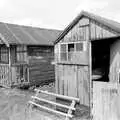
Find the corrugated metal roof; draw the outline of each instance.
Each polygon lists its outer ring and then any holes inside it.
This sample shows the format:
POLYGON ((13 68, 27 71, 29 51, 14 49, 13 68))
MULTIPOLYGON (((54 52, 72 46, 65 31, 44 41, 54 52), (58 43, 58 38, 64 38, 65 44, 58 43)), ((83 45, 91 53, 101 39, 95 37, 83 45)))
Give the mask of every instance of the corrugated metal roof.
POLYGON ((82 11, 69 25, 65 28, 63 32, 61 32, 61 33, 54 43, 56 44, 56 43, 60 41, 58 40, 61 40, 74 26, 74 24, 75 26, 78 22, 83 16, 91 19, 97 22, 98 22, 103 25, 116 32, 119 34, 120 34, 120 23, 117 22, 103 17, 97 15, 84 11, 82 11))
POLYGON ((41 28, 28 26, 25 26, 12 24, 0 22, 0 33, 8 43, 9 44, 19 44, 34 45, 53 45, 53 43, 61 32, 60 30, 48 29, 41 28))

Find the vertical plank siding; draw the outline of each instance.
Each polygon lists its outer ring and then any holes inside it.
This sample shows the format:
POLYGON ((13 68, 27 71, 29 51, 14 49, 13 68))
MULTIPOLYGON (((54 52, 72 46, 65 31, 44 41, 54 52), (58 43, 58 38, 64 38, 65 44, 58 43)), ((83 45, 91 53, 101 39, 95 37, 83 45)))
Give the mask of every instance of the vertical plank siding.
POLYGON ((89 65, 89 60, 88 58, 89 54, 88 49, 89 31, 89 19, 87 18, 81 18, 81 20, 68 32, 60 42, 55 45, 55 51, 54 49, 55 57, 55 66, 56 72, 55 70, 56 80, 56 92, 60 94, 66 95, 74 97, 78 97, 80 99, 80 103, 89 106, 89 69, 88 71, 89 65), (71 59, 66 61, 61 61, 60 56, 60 45, 64 43, 65 44, 70 43, 74 43, 77 42, 85 42, 83 51, 75 51, 69 54, 71 59))
POLYGON ((11 63, 10 65, 11 69, 12 85, 16 85, 14 86, 18 85, 19 86, 21 84, 27 83, 28 81, 28 72, 27 74, 28 69, 27 66, 28 62, 27 47, 26 45, 11 45, 10 48, 10 63, 11 63))
POLYGON ((119 73, 120 69, 120 39, 116 40, 111 46, 110 55, 110 73, 109 74, 110 82, 119 82, 120 83, 119 77, 120 75, 119 73))
POLYGON ((64 40, 59 41, 62 42, 69 42, 84 41, 89 40, 89 19, 85 18, 82 18, 71 30, 67 33, 63 39, 64 40))
POLYGON ((103 25, 98 23, 95 21, 91 20, 90 23, 91 36, 91 40, 96 40, 101 39, 105 38, 103 39, 113 37, 117 36, 117 33, 111 30, 103 25))
POLYGON ((9 64, 0 64, 0 84, 1 86, 10 87, 11 85, 11 70, 9 66, 9 64))
POLYGON ((93 114, 93 120, 119 120, 120 118, 120 101, 119 103, 120 99, 120 85, 112 83, 99 82, 95 82, 94 80, 93 85, 93 112, 92 110, 93 114))
POLYGON ((57 80, 57 87, 56 85, 57 91, 57 93, 64 95, 66 95, 74 97, 78 97, 80 99, 80 103, 85 105, 89 105, 89 83, 88 79, 89 81, 88 70, 88 66, 84 66, 72 65, 64 65, 60 64, 62 65, 57 65, 57 77, 56 82, 57 80))

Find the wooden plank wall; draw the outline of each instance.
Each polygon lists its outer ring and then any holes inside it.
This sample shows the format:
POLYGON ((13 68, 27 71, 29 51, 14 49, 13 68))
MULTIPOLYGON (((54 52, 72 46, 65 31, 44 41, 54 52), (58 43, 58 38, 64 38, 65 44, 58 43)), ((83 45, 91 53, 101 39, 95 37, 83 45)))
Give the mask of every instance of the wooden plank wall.
POLYGON ((31 57, 29 60, 29 80, 31 85, 39 85, 46 82, 46 83, 49 82, 54 81, 55 79, 55 72, 54 68, 55 69, 53 64, 51 64, 54 58, 53 59, 53 55, 49 54, 49 56, 45 56, 47 55, 45 53, 44 55, 39 58, 40 57, 36 58, 38 57, 31 57))
POLYGON ((84 41, 89 40, 89 19, 87 18, 82 18, 68 33, 64 36, 63 40, 59 41, 62 42, 71 42, 80 41, 84 41))
POLYGON ((88 49, 88 43, 87 43, 89 39, 89 19, 87 18, 81 18, 81 20, 68 32, 60 42, 55 45, 55 58, 56 66, 55 64, 56 72, 55 70, 56 78, 56 92, 63 95, 66 95, 80 98, 80 103, 85 105, 89 105, 89 74, 88 67, 89 63, 88 58, 89 54, 88 49), (71 61, 60 61, 60 44, 64 44, 77 42, 80 41, 85 41, 86 43, 86 50, 81 52, 74 52, 71 61))
POLYGON ((22 83, 20 82, 23 81, 24 78, 24 82, 27 82, 28 80, 28 74, 25 69, 26 69, 26 66, 28 62, 27 50, 27 46, 25 45, 11 45, 10 48, 10 61, 12 80, 12 84, 16 84, 15 85, 22 83), (23 74, 22 72, 23 70, 23 74))
POLYGON ((120 81, 118 77, 120 76, 120 74, 118 74, 120 70, 120 39, 116 40, 115 41, 111 46, 110 49, 110 71, 109 75, 111 83, 112 82, 119 82, 120 84, 120 81))
POLYGON ((56 80, 57 84, 56 85, 56 89, 57 93, 64 95, 66 95, 74 97, 78 97, 80 99, 80 103, 85 105, 89 105, 89 81, 88 70, 88 66, 72 65, 64 65, 61 64, 57 65, 57 69, 56 73, 57 75, 56 80))
POLYGON ((93 110, 92 112, 93 116, 93 120, 120 120, 120 101, 119 103, 120 99, 120 85, 118 84, 113 83, 97 82, 94 81, 93 84, 93 110))
POLYGON ((91 33, 90 31, 91 35, 91 40, 97 40, 102 39, 105 38, 103 39, 113 37, 117 36, 117 33, 112 30, 109 28, 108 28, 105 26, 95 21, 91 20, 90 23, 90 29, 91 33))

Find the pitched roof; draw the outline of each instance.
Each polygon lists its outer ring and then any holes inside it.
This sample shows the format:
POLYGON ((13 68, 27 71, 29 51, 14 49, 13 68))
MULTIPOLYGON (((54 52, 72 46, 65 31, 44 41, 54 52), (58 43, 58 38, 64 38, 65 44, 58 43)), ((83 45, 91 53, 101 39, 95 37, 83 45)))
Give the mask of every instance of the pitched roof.
POLYGON ((1 37, 2 41, 4 37, 4 42, 7 42, 9 44, 19 44, 34 45, 53 45, 53 41, 55 41, 55 40, 61 32, 60 30, 47 29, 35 27, 25 26, 12 24, 0 22, 0 36, 2 36, 2 39, 1 37))
POLYGON ((60 40, 74 27, 74 24, 75 26, 82 17, 86 17, 91 19, 95 21, 101 23, 99 24, 103 24, 103 25, 108 27, 110 29, 118 33, 119 35, 120 33, 120 23, 117 22, 103 17, 97 15, 84 11, 82 11, 69 25, 65 28, 63 32, 61 32, 61 33, 55 41, 54 43, 55 45, 58 41, 59 43, 59 39, 60 40))

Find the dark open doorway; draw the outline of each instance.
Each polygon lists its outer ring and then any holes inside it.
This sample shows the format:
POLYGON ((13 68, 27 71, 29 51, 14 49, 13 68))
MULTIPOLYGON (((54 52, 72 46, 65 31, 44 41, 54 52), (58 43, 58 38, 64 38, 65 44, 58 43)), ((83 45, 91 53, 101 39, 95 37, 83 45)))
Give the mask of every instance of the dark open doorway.
POLYGON ((96 81, 100 81, 107 82, 109 81, 109 74, 110 58, 110 41, 106 40, 95 40, 97 41, 92 41, 92 79, 96 81))

